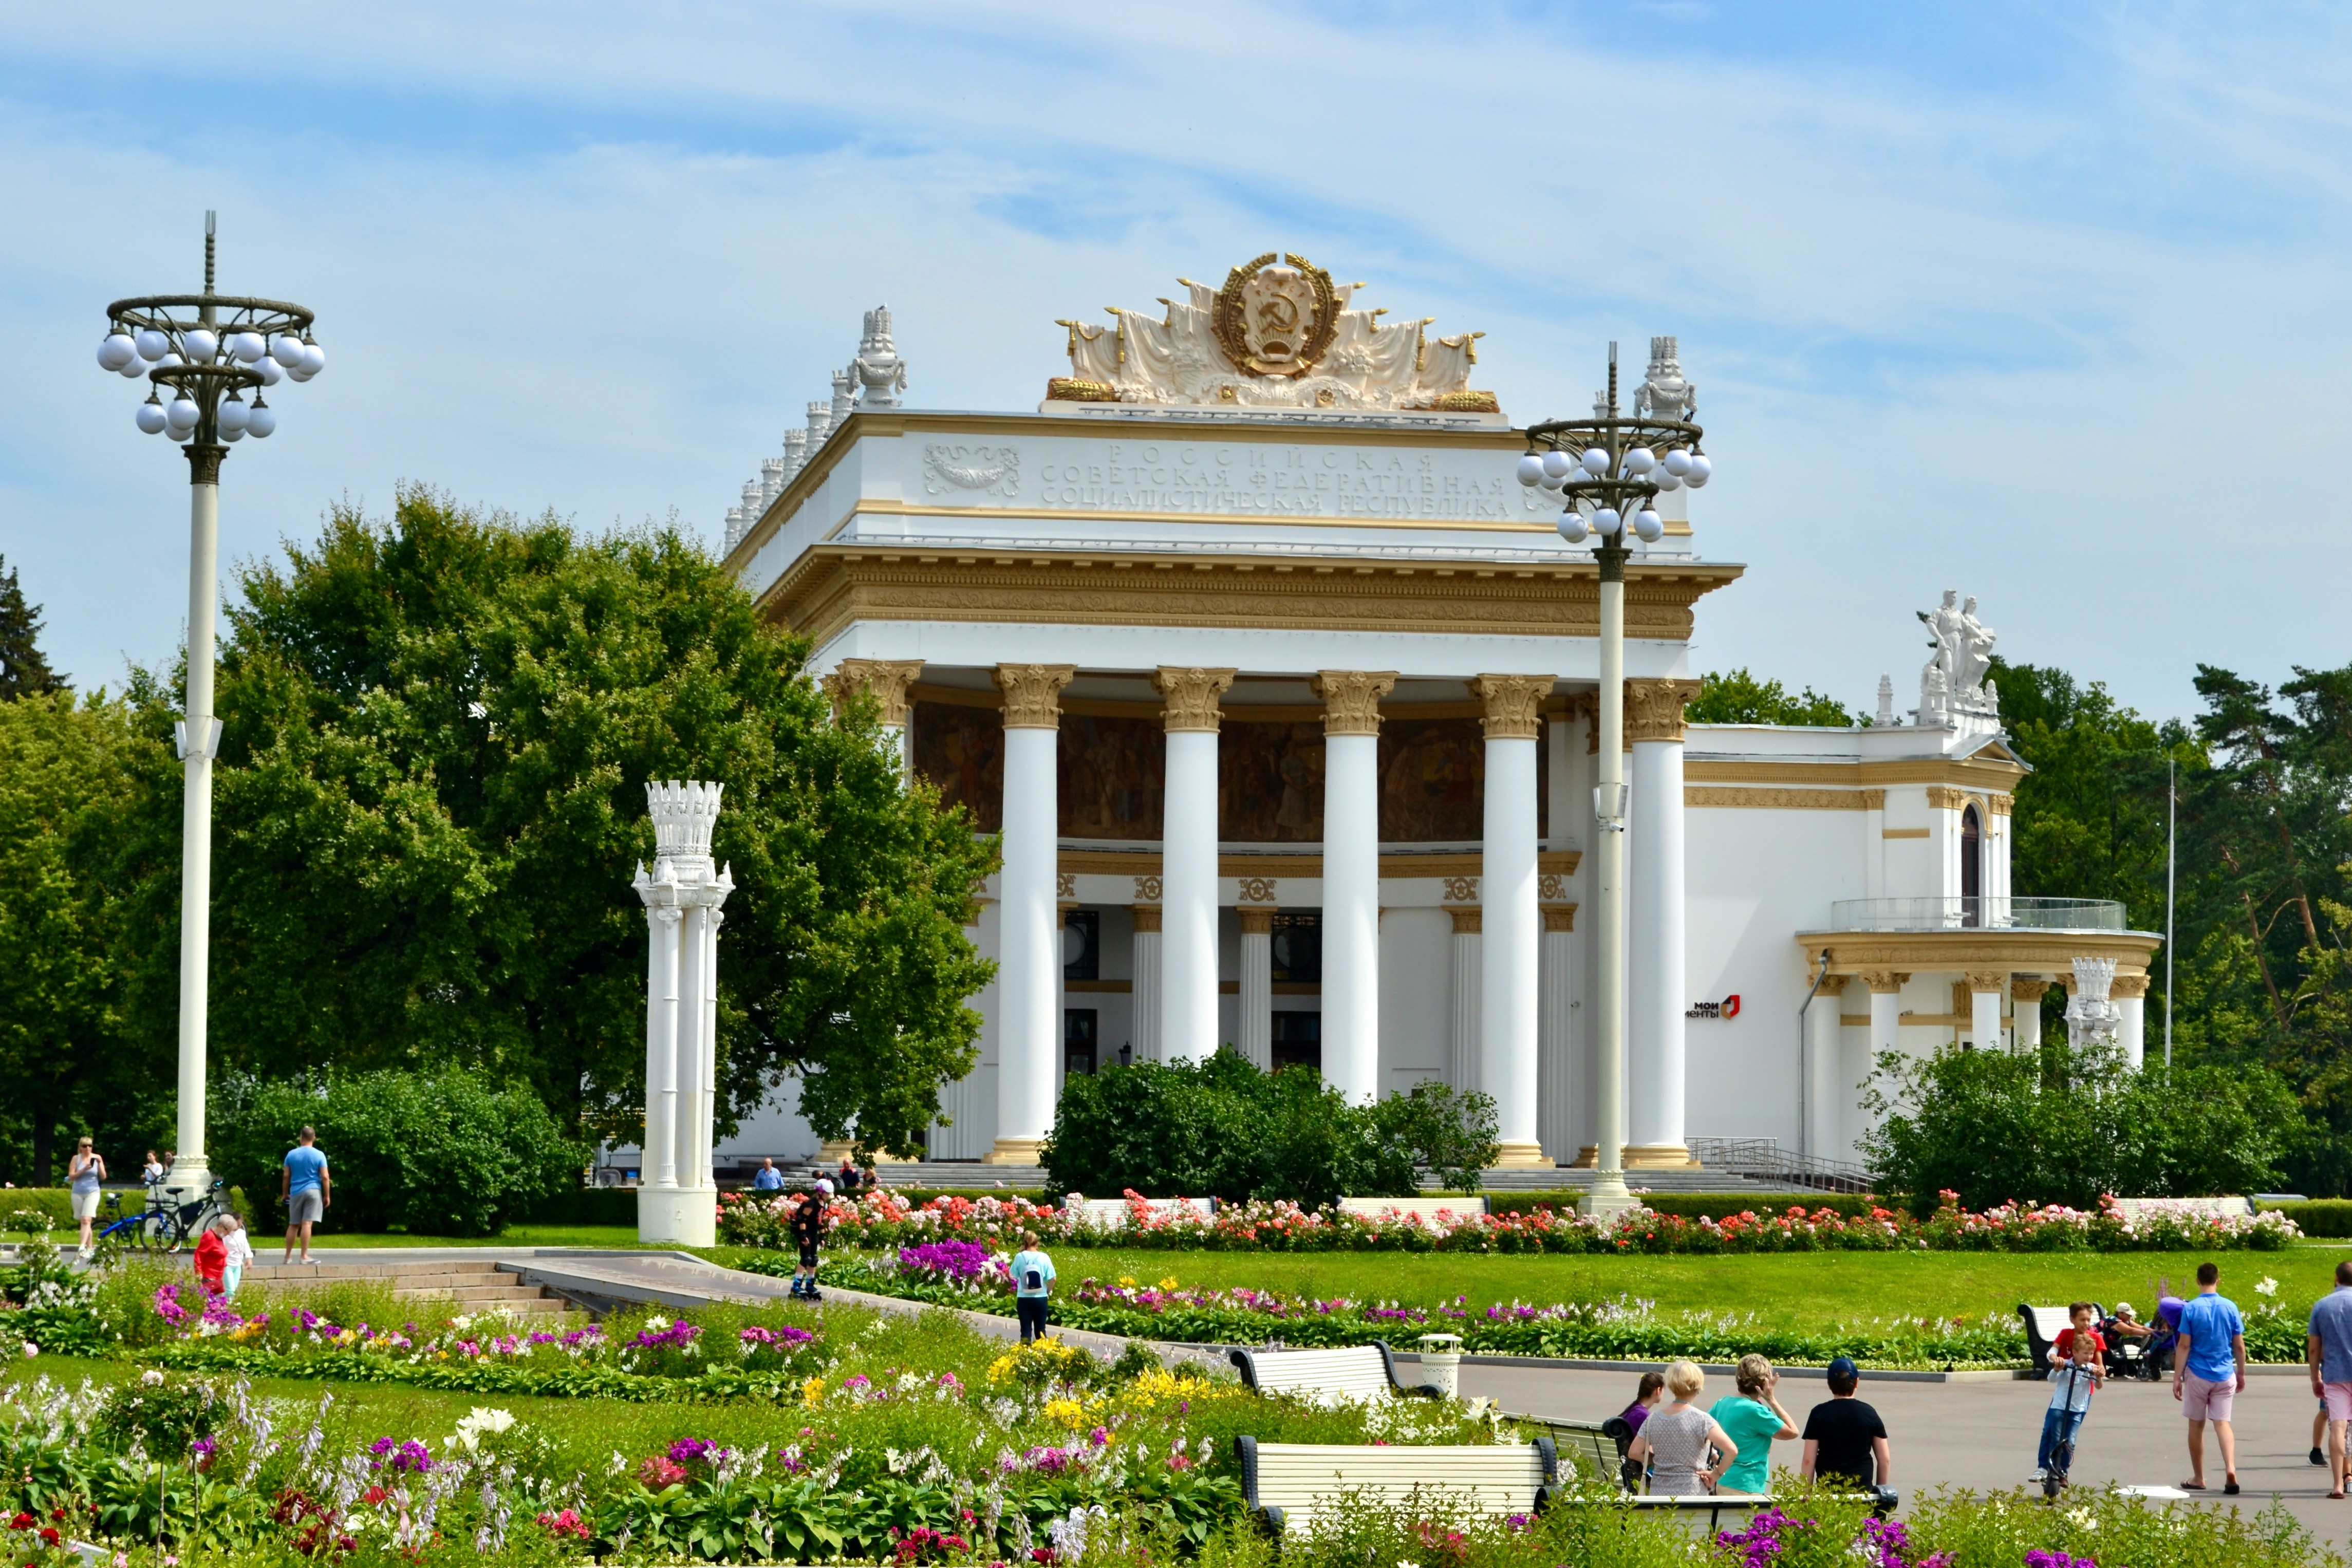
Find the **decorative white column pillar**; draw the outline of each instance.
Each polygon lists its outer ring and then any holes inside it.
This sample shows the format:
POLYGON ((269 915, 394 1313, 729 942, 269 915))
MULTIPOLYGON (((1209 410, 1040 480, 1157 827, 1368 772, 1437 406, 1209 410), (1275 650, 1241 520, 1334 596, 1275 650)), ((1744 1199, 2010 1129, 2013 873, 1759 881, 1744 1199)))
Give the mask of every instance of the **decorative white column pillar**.
POLYGON ((1162 883, 1162 1055, 1170 1063, 1204 1059, 1219 1048, 1218 927, 1218 699, 1234 681, 1234 668, 1160 668, 1152 681, 1165 700, 1166 758, 1164 770, 1162 883))
POLYGON ((1481 899, 1484 909, 1480 1088, 1496 1101, 1501 1166, 1549 1165, 1538 1137, 1538 851, 1536 747, 1541 729, 1539 705, 1555 683, 1552 676, 1482 674, 1468 686, 1482 701, 1486 757, 1481 899))
POLYGON ((1379 1016, 1379 799, 1378 760, 1379 701, 1395 687, 1397 672, 1322 671, 1312 685, 1326 705, 1325 804, 1322 869, 1322 1054, 1325 1081, 1355 1103, 1370 1103, 1380 1097, 1379 1016))
POLYGON ((1688 1165, 1691 1162, 1685 1141, 1685 1088, 1686 941, 1683 752, 1685 706, 1699 692, 1696 681, 1663 679, 1626 681, 1627 732, 1633 756, 1630 813, 1633 827, 1630 873, 1628 1067, 1631 1107, 1626 1167, 1688 1165))
POLYGON ((1271 931, 1275 910, 1260 907, 1239 909, 1240 937, 1237 997, 1237 1047, 1244 1058, 1262 1071, 1271 1070, 1271 1037, 1272 986, 1271 931))
POLYGON ((211 441, 193 441, 185 450, 191 468, 191 538, 184 718, 178 724, 178 752, 184 767, 180 953, 178 975, 176 1156, 172 1176, 174 1186, 201 1194, 209 1190, 212 1179, 206 1140, 208 1071, 209 942, 213 771, 219 751, 221 724, 214 714, 215 614, 219 597, 216 569, 219 469, 226 447, 211 441))
POLYGON ((1062 1044, 1062 1022, 1058 1002, 1062 964, 1057 909, 1058 804, 1057 795, 1058 693, 1076 675, 1071 665, 998 665, 992 678, 1003 695, 1004 759, 999 916, 1000 1049, 997 1134, 986 1161, 998 1163, 1031 1164, 1051 1123, 1062 1044))
POLYGON ((1573 984, 1574 921, 1577 906, 1572 903, 1545 903, 1540 910, 1542 927, 1538 965, 1538 1090, 1540 1104, 1538 1136, 1548 1159, 1554 1163, 1568 1163, 1579 1152, 1570 1026, 1573 984))
POLYGON ((1845 1158, 1843 1100, 1840 1058, 1843 996, 1849 977, 1832 973, 1823 978, 1807 1010, 1803 1034, 1806 1058, 1800 1081, 1803 1102, 1803 1126, 1799 1152, 1814 1158, 1845 1158))
POLYGON ((1161 1060, 1160 1037, 1162 1013, 1161 908, 1156 904, 1136 904, 1130 908, 1133 921, 1131 1000, 1134 1059, 1139 1062, 1161 1060))
POLYGON ((823 682, 832 700, 836 724, 845 718, 850 702, 861 693, 872 696, 878 707, 886 746, 898 760, 902 779, 911 778, 910 689, 923 668, 923 661, 844 658, 823 682))
POLYGON ((2137 1071, 2143 1065, 2145 1054, 2145 1001, 2150 977, 2144 972, 2134 973, 2118 972, 2111 984, 2110 995, 2119 1013, 2118 1041, 2129 1067, 2137 1071))
POLYGON ((2013 1049, 2021 1054, 2039 1050, 2042 1039, 2042 1003, 2051 983, 2047 980, 2028 977, 2011 980, 2013 1030, 2013 1049))
POLYGON ((1966 980, 1970 994, 1970 1036, 1974 1048, 1980 1050, 2001 1049, 2004 1044, 2000 1020, 2002 1001, 2010 987, 2010 978, 2006 972, 1977 971, 1966 973, 1966 980))
POLYGON ((1870 993, 1869 1051, 1873 1068, 1879 1055, 1899 1049, 1900 989, 1911 978, 1907 972, 1865 972, 1862 977, 1870 993))
POLYGON ((705 1247, 715 1244, 717 1195, 710 1167, 717 1026, 716 941, 723 905, 733 886, 730 868, 714 867, 710 841, 724 787, 717 784, 674 781, 646 785, 657 844, 656 864, 650 875, 640 863, 633 885, 647 910, 650 939, 646 1137, 638 1202, 640 1239, 705 1247))
POLYGON ((1874 901, 1885 897, 1885 788, 1878 787, 1860 791, 1864 803, 1864 898, 1874 901))
POLYGON ((1482 1038, 1480 1023, 1483 995, 1481 961, 1483 950, 1482 910, 1476 905, 1446 907, 1452 921, 1448 1083, 1458 1091, 1480 1089, 1482 1038))

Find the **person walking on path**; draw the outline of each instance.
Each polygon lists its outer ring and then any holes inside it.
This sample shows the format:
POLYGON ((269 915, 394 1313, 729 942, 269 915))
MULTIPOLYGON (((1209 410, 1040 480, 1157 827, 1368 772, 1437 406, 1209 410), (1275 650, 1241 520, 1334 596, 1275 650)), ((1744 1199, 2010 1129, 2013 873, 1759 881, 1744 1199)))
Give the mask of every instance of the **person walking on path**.
POLYGON ((2073 1447, 2086 1417, 2092 1394, 2104 1377, 2105 1341, 2092 1325, 2097 1310, 2093 1303, 2078 1300, 2068 1308, 2072 1326, 2059 1333, 2051 1349, 2049 1380, 2053 1386, 2042 1426, 2035 1467, 2030 1483, 2041 1484, 2050 1478, 2053 1464, 2057 1466, 2057 1478, 2061 1484, 2071 1467, 2073 1447))
POLYGON ((760 1169, 754 1175, 751 1185, 754 1190, 763 1192, 780 1191, 783 1185, 783 1175, 776 1167, 772 1157, 764 1157, 760 1169))
POLYGON ((93 1228, 106 1168, 102 1157, 95 1152, 92 1140, 86 1136, 79 1139, 68 1168, 73 1215, 79 1229, 79 1250, 85 1258, 91 1249, 93 1228))
POLYGON ((2343 1500, 2347 1494, 2347 1424, 2352 1422, 2352 1258, 2336 1265, 2334 1290, 2315 1304, 2308 1320, 2306 1347, 2313 1393, 2322 1403, 2326 1422, 2326 1459, 2330 1473, 2330 1499, 2343 1500))
POLYGON ((1694 1404, 1704 1386, 1704 1372, 1688 1359, 1672 1362, 1664 1373, 1665 1388, 1673 1397, 1646 1418, 1629 1449, 1628 1459, 1635 1464, 1651 1463, 1650 1494, 1655 1496, 1700 1496, 1708 1493, 1740 1456, 1739 1446, 1716 1418, 1694 1404), (1709 1449, 1719 1450, 1720 1457, 1710 1465, 1709 1449))
POLYGON ((1891 1445, 1883 1421, 1874 1407, 1856 1397, 1860 1373, 1853 1360, 1841 1355, 1831 1362, 1826 1373, 1832 1398, 1812 1407, 1802 1432, 1803 1444, 1801 1471, 1802 1478, 1866 1489, 1891 1483, 1891 1445))
POLYGON ((291 1263, 299 1237, 302 1263, 310 1263, 313 1226, 320 1221, 331 1199, 331 1184, 327 1157, 315 1147, 316 1135, 314 1128, 304 1125, 299 1135, 297 1146, 287 1154, 281 1167, 281 1202, 289 1215, 284 1262, 291 1263))
POLYGON ((2180 1485, 2191 1492, 2206 1490, 2203 1436, 2207 1421, 2212 1424, 2220 1449, 2227 1495, 2240 1494, 2231 1418, 2234 1395, 2245 1387, 2245 1358, 2242 1318, 2235 1304, 2218 1292, 2219 1267, 2210 1261, 2200 1264, 2196 1274, 2200 1294, 2188 1301, 2181 1310, 2172 1391, 2184 1408, 2192 1475, 2180 1485))
POLYGON ((791 1292, 792 1296, 814 1302, 822 1300, 817 1282, 819 1251, 826 1228, 826 1212, 832 1194, 831 1183, 820 1180, 814 1187, 803 1194, 791 1217, 790 1228, 799 1253, 791 1292))
POLYGON ((208 1298, 219 1298, 224 1292, 224 1272, 227 1257, 227 1248, 225 1233, 228 1222, 225 1215, 215 1219, 206 1228, 194 1252, 193 1264, 199 1282, 208 1298))
POLYGON ((255 1254, 242 1219, 234 1215, 224 1215, 224 1238, 226 1255, 222 1272, 221 1295, 225 1300, 234 1300, 239 1287, 245 1268, 254 1260, 255 1254))
POLYGON ((1777 1396, 1778 1373, 1762 1354, 1748 1353, 1738 1361, 1735 1373, 1736 1393, 1715 1403, 1709 1413, 1736 1446, 1737 1458, 1722 1470, 1716 1489, 1718 1494, 1763 1495, 1769 1490, 1769 1450, 1772 1441, 1797 1438, 1798 1429, 1777 1396))
POLYGON ((1016 1290, 1016 1310, 1023 1344, 1042 1337, 1047 1325, 1051 1285, 1056 1274, 1051 1258, 1039 1248, 1039 1237, 1033 1231, 1024 1231, 1022 1237, 1023 1247, 1010 1262, 1016 1290))

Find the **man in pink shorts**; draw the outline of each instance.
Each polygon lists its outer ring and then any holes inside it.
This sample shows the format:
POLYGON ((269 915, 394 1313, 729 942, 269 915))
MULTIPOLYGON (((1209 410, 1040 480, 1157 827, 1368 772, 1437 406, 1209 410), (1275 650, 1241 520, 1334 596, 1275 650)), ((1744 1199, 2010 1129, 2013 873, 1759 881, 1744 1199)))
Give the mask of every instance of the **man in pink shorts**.
POLYGON ((2183 1306, 2173 1383, 2174 1396, 2184 1404, 2192 1477, 2180 1484, 2189 1491, 2205 1491, 2203 1436, 2206 1422, 2213 1424, 2225 1475, 2224 1493, 2236 1496, 2241 1490, 2234 1462, 2234 1438, 2231 1417, 2234 1396, 2245 1384, 2243 1321, 2236 1306, 2218 1291, 2219 1267, 2210 1261, 2200 1264, 2196 1274, 2200 1293, 2183 1306))
POLYGON ((2345 1499, 2347 1490, 2347 1427, 2352 1421, 2352 1260, 2340 1261, 2335 1270, 2335 1289, 2315 1305, 2309 1317, 2306 1347, 2313 1391, 2324 1405, 2327 1426, 2327 1451, 2332 1499, 2345 1499))

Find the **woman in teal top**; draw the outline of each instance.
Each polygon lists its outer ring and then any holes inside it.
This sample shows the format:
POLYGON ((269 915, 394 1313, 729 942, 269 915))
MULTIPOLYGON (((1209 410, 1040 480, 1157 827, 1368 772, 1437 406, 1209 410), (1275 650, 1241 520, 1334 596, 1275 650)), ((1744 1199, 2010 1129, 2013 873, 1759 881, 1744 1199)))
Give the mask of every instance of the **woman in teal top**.
POLYGON ((1737 1460, 1722 1474, 1716 1489, 1718 1495, 1763 1495, 1769 1489, 1769 1443, 1796 1438, 1799 1432, 1777 1396, 1778 1374, 1765 1357, 1751 1353, 1741 1358, 1736 1370, 1737 1393, 1717 1401, 1709 1413, 1738 1448, 1737 1460))

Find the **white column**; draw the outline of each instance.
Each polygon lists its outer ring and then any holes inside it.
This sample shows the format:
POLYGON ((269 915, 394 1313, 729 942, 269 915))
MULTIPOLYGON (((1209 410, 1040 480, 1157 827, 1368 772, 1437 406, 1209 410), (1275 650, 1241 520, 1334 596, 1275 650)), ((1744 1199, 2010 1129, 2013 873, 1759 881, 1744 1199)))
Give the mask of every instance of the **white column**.
POLYGON ((633 887, 648 909, 650 938, 646 1130, 638 1212, 640 1239, 710 1246, 716 1239, 716 1194, 710 1169, 716 1081, 717 935, 724 902, 733 887, 730 869, 714 866, 710 843, 724 786, 705 782, 654 782, 646 786, 658 857, 651 877, 640 866, 633 887))
POLYGON ((1234 681, 1234 669, 1160 668, 1153 680, 1165 700, 1166 747, 1162 872, 1163 974, 1161 1050, 1168 1062, 1203 1060, 1218 1049, 1218 698, 1234 681))
POLYGON ((1058 836, 1057 779, 1058 693, 1076 674, 1073 665, 999 665, 992 675, 1004 698, 1004 766, 1000 885, 1000 1047, 997 1134, 987 1159, 992 1163, 1030 1164, 1051 1123, 1062 1042, 1059 1000, 1061 962, 1056 897, 1058 836))
POLYGON ((1885 789, 1872 788, 1861 791, 1864 803, 1864 898, 1874 900, 1885 898, 1885 789))
POLYGON ((1970 991, 1970 1034, 1973 1046, 1978 1050, 2002 1049, 2004 1043, 2000 1020, 2003 998, 2009 989, 2010 980, 2006 972, 1969 972, 1966 978, 1970 991))
POLYGON ((1482 934, 1482 911, 1477 906, 1449 906, 1446 911, 1452 918, 1449 1056, 1448 1083, 1459 1091, 1481 1089, 1482 934))
POLYGON ((1871 994, 1870 1005, 1869 1049, 1873 1064, 1880 1054, 1899 1049, 1900 988, 1910 977, 1905 972, 1870 972, 1862 976, 1871 994))
POLYGON ((1264 908, 1244 908, 1238 911, 1240 930, 1236 1046, 1246 1059, 1262 1070, 1271 1070, 1271 1034, 1272 990, 1271 929, 1275 910, 1264 908))
POLYGON ((2045 980, 2029 978, 2012 980, 2011 986, 2013 1029, 2013 1048, 2021 1054, 2039 1049, 2042 1042, 2042 1002, 2050 984, 2045 980))
MULTIPOLYGON (((1560 1165, 1571 1162, 1579 1152, 1570 1030, 1575 904, 1544 904, 1538 963, 1538 1136, 1548 1160, 1560 1165)), ((1558 814, 1562 805, 1556 796, 1552 809, 1558 814)))
POLYGON ((676 1030, 677 1016, 677 938, 683 912, 673 906, 647 909, 650 962, 646 1112, 640 1179, 644 1186, 668 1189, 677 1187, 676 1125, 677 1120, 676 1030))
POLYGON ((1538 1135, 1538 852, 1536 747, 1540 731, 1539 703, 1554 684, 1553 677, 1483 674, 1469 685, 1484 703, 1485 784, 1481 899, 1484 911, 1480 1088, 1496 1100, 1502 1166, 1547 1165, 1538 1135))
POLYGON ((1841 1018, 1847 976, 1832 974, 1824 978, 1813 996, 1804 1020, 1805 1061, 1801 1080, 1804 1125, 1800 1152, 1818 1158, 1844 1158, 1841 1039, 1841 1018))
POLYGON ((1137 1062, 1161 1060, 1162 987, 1161 908, 1155 904, 1137 904, 1130 909, 1133 919, 1131 1001, 1133 1057, 1137 1062))
POLYGON ((1378 738, 1380 700, 1394 688, 1397 672, 1324 671, 1317 677, 1313 689, 1326 703, 1325 807, 1322 870, 1322 1055, 1325 1080, 1353 1102, 1368 1103, 1380 1098, 1380 981, 1378 738))
POLYGON ((678 930, 678 998, 675 1058, 677 1085, 674 1141, 677 1185, 683 1190, 704 1185, 698 1161, 701 1088, 704 1078, 703 991, 706 981, 705 942, 708 932, 709 910, 697 903, 683 907, 678 930))
POLYGON ((1630 815, 1634 825, 1630 877, 1628 1021, 1630 1102, 1628 1166, 1686 1164, 1685 1016, 1686 1011, 1685 830, 1683 769, 1684 706, 1696 694, 1697 682, 1636 679, 1626 683, 1633 760, 1630 815))
POLYGON ((214 663, 219 468, 226 447, 197 441, 186 449, 191 467, 191 535, 185 716, 180 727, 179 747, 184 767, 182 894, 178 1000, 177 1151, 173 1177, 174 1184, 194 1192, 210 1188, 211 1177, 205 1146, 208 1032, 209 904, 213 766, 217 748, 214 714, 214 663))
POLYGON ((2112 983, 2110 994, 2119 1011, 2118 1041, 2129 1067, 2137 1071, 2143 1065, 2145 1054, 2145 1006, 2148 978, 2146 973, 2131 974, 2118 973, 2112 983))

